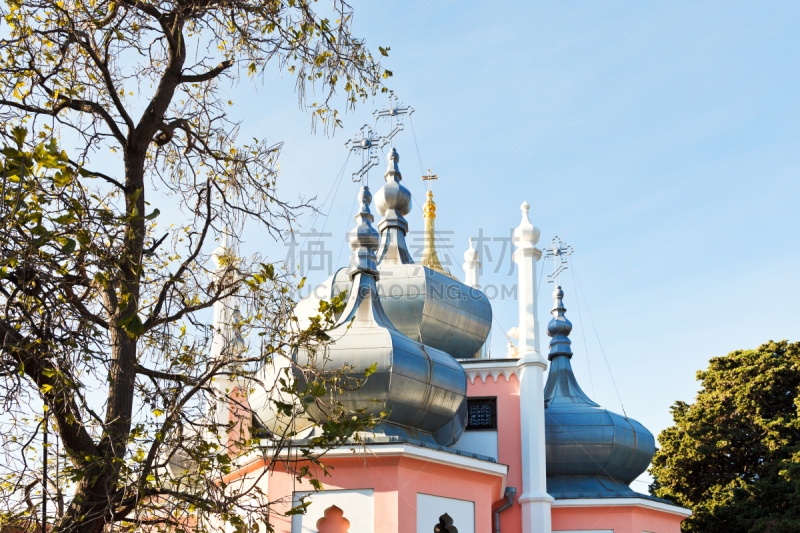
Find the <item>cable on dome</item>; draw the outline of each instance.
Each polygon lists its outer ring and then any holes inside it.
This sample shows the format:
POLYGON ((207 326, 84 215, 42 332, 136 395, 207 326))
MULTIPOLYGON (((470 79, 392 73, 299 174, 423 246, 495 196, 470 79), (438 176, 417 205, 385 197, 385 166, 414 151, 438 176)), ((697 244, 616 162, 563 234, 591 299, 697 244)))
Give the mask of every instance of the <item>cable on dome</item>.
POLYGON ((421 160, 421 156, 417 141, 413 124, 413 121, 410 115, 408 117, 410 122, 415 145, 418 157, 420 168, 421 175, 422 174, 424 174, 424 168, 421 160))
MULTIPOLYGON (((581 331, 584 343, 584 350, 586 357, 590 381, 592 389, 592 393, 593 397, 596 397, 592 374, 587 341, 585 335, 585 330, 584 325, 582 321, 581 306, 579 297, 576 298, 578 309, 579 319, 581 327, 581 331)), ((573 266, 572 270, 573 282, 576 289, 576 296, 578 296, 577 286, 577 282, 575 276, 575 271, 573 266)))
POLYGON ((594 330, 604 359, 616 393, 618 397, 623 414, 626 419, 628 418, 619 392, 617 387, 606 355, 590 310, 586 296, 580 283, 571 258, 568 258, 569 261, 574 273, 578 288, 582 296, 594 330))
MULTIPOLYGON (((346 222, 348 226, 353 216, 353 213, 355 209, 357 201, 357 197, 354 197, 353 202, 351 209, 350 215, 348 217, 346 222)), ((341 255, 345 244, 347 242, 347 238, 344 238, 340 247, 339 254, 337 257, 336 265, 340 264, 341 255)), ((347 235, 347 225, 344 231, 345 235, 347 235)))
MULTIPOLYGON (((323 233, 330 215, 340 185, 348 162, 351 154, 348 151, 348 155, 334 183, 329 190, 325 200, 322 205, 320 210, 317 211, 311 226, 313 230, 320 217, 321 212, 330 197, 331 201, 328 209, 328 213, 324 215, 325 219, 321 233, 323 233), (331 196, 331 191, 334 194, 331 196)), ((311 233, 309 232, 300 245, 296 254, 295 261, 295 265, 299 260, 300 255, 311 233)))

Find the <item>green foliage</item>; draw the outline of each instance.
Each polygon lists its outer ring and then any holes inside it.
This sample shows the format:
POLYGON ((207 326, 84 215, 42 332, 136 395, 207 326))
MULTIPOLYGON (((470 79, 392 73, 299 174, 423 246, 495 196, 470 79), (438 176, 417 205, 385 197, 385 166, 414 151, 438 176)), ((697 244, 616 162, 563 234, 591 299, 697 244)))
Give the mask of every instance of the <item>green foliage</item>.
POLYGON ((726 356, 711 359, 708 370, 698 372, 697 376, 704 386, 692 405, 679 401, 671 408, 675 425, 664 430, 659 436, 660 449, 653 459, 651 493, 693 510, 693 516, 683 522, 683 532, 722 533, 795 533, 800 531, 800 344, 784 341, 766 343, 755 350, 734 351, 726 356))

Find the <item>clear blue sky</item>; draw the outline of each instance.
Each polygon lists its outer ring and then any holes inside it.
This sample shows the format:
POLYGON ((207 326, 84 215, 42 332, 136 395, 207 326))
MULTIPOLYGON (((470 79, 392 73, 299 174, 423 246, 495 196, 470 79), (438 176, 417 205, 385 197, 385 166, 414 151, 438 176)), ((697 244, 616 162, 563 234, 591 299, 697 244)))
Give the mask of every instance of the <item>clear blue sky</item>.
MULTIPOLYGON (((396 73, 389 83, 403 101, 415 107, 414 124, 423 166, 441 176, 434 186, 438 208, 437 228, 449 234, 459 266, 470 235, 505 236, 519 221, 519 204, 530 202, 532 222, 542 230, 542 245, 557 234, 575 248, 574 263, 626 411, 656 434, 670 423, 669 406, 676 400, 692 401, 698 387, 694 372, 707 366, 707 359, 774 339, 797 340, 800 329, 798 263, 800 116, 800 2, 614 1, 459 2, 448 0, 355 3, 355 29, 373 46, 392 46, 386 66, 396 73)), ((254 90, 245 80, 229 92, 243 121, 243 136, 265 136, 288 143, 281 160, 280 189, 290 197, 315 195, 323 202, 347 156, 343 144, 384 100, 360 106, 333 139, 310 133, 307 116, 297 109, 291 78, 280 79, 272 70, 254 90)), ((578 314, 578 297, 569 270, 563 277, 568 318, 576 325, 572 335, 576 375, 590 396, 615 411, 620 405, 584 304, 578 314)), ((333 201, 324 205, 328 218, 298 220, 304 227, 335 232, 327 244, 336 261, 344 231, 354 226, 350 217, 357 188, 346 176, 333 201)), ((416 200, 424 200, 418 157, 409 127, 397 141, 404 177, 416 200)), ((287 249, 249 230, 243 250, 259 250, 275 261, 284 258, 287 249)), ((517 321, 516 302, 495 300, 496 327, 511 328, 517 321)), ((483 283, 509 283, 507 256, 499 273, 486 269, 483 283)), ((552 285, 542 284, 540 314, 547 323, 552 285)), ((423 227, 419 201, 408 218, 413 230, 423 227)), ((494 332, 494 351, 504 351, 505 339, 494 332)), ((379 173, 372 172, 373 191, 380 185, 379 173)), ((310 280, 321 281, 323 273, 311 273, 310 280)), ((500 253, 501 242, 493 244, 492 254, 500 253)))

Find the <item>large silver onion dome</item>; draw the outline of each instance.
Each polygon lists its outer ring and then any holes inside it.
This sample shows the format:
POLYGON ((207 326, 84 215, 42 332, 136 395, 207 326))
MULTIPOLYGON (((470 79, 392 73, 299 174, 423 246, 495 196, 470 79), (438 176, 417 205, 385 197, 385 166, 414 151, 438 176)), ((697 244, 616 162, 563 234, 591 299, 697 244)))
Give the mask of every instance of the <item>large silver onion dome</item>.
POLYGON ((468 359, 480 357, 480 350, 488 337, 492 319, 492 310, 488 299, 483 292, 437 270, 421 265, 414 264, 405 241, 408 225, 404 217, 411 209, 411 194, 400 182, 399 156, 394 147, 387 156, 388 166, 385 176, 386 183, 376 194, 377 209, 385 216, 380 223, 381 239, 377 255, 380 278, 378 286, 382 306, 388 318, 397 329, 412 339, 445 352, 457 359, 468 359))
POLYGON ((545 390, 546 458, 547 492, 556 498, 642 496, 627 486, 647 469, 655 452, 654 436, 637 421, 606 410, 590 399, 581 389, 573 373, 570 362, 572 355, 569 337, 572 325, 564 314, 563 291, 559 285, 554 292, 555 303, 547 333, 551 337, 549 359, 551 363, 545 390))
MULTIPOLYGON (((356 216, 357 226, 349 235, 352 251, 350 272, 351 284, 347 306, 329 335, 333 339, 325 359, 301 351, 297 356, 299 364, 311 364, 319 368, 353 368, 347 375, 353 379, 364 379, 364 371, 375 363, 377 367, 360 388, 335 392, 335 399, 350 409, 363 409, 376 416, 387 408, 390 413, 378 430, 388 435, 415 439, 446 446, 452 445, 461 435, 466 425, 466 375, 462 367, 446 353, 423 345, 397 330, 384 312, 378 295, 375 250, 379 237, 371 223, 373 218, 369 211, 371 196, 367 187, 362 187, 359 197, 361 208, 356 216)), ((315 420, 323 420, 322 413, 312 408, 309 413, 315 420)), ((303 375, 296 371, 296 379, 302 379, 303 375)))

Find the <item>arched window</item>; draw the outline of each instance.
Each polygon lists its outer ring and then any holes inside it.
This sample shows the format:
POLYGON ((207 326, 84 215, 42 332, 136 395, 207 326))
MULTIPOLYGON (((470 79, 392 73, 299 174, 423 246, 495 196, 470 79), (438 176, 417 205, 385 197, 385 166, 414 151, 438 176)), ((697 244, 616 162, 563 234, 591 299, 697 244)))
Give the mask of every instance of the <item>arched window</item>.
POLYGON ((439 522, 434 528, 434 533, 458 533, 457 528, 453 524, 453 519, 446 513, 439 517, 439 522))
POLYGON ((324 517, 319 519, 316 524, 318 533, 348 533, 350 522, 343 515, 343 510, 334 505, 325 510, 324 517))

